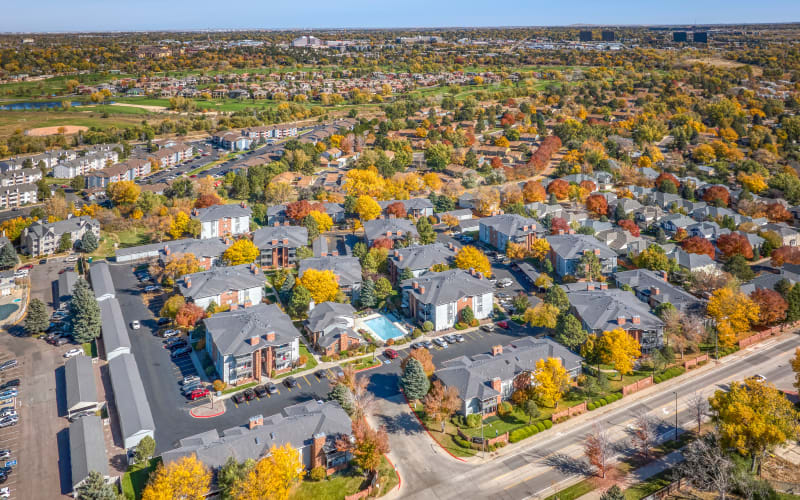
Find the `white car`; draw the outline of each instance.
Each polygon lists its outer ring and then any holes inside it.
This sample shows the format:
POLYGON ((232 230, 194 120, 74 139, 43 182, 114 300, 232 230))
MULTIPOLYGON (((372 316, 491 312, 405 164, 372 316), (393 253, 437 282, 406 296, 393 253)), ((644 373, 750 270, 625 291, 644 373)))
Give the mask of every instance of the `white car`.
POLYGON ((169 338, 179 334, 180 332, 179 330, 175 329, 168 329, 163 332, 162 335, 163 338, 169 338))
POLYGON ((138 330, 140 327, 140 322, 137 320, 135 320, 131 322, 131 328, 135 330, 138 330))
POLYGON ((9 498, 10 496, 10 491, 9 487, 2 487, 4 488, 0 488, 0 498, 9 498))
POLYGON ((84 350, 81 348, 73 348, 64 353, 63 357, 68 358, 74 357, 80 355, 84 353, 84 350))
POLYGON ((65 262, 71 263, 72 262, 77 262, 79 257, 76 255, 69 255, 65 260, 65 262))

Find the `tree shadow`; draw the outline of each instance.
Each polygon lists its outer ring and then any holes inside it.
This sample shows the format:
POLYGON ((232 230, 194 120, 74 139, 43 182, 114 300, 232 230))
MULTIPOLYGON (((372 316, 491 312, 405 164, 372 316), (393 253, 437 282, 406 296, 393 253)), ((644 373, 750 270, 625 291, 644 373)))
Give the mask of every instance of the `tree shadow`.
POLYGON ((394 434, 403 434, 408 436, 420 434, 424 431, 415 417, 409 413, 402 413, 394 416, 379 415, 378 418, 381 424, 386 428, 387 432, 394 434))
POLYGON ((581 459, 574 458, 562 453, 556 453, 546 457, 543 461, 544 464, 553 468, 564 474, 573 474, 590 475, 594 473, 593 468, 587 463, 581 459))

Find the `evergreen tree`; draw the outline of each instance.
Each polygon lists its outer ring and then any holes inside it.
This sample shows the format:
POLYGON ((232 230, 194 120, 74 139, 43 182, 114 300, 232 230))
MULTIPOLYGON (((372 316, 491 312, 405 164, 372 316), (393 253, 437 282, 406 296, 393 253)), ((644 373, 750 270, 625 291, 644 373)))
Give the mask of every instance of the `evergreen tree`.
POLYGON ((424 216, 419 218, 416 225, 417 231, 419 234, 419 240, 421 244, 425 245, 434 243, 436 240, 436 235, 429 220, 424 216))
POLYGON ((473 309, 468 305, 462 309, 460 313, 461 317, 461 321, 468 325, 475 319, 473 309))
POLYGON ((556 285, 550 288, 547 293, 544 301, 558 308, 562 312, 566 311, 570 307, 569 301, 566 294, 560 286, 556 285))
POLYGON ((289 310, 293 317, 298 317, 302 316, 307 313, 309 305, 312 299, 311 294, 307 288, 298 285, 293 289, 292 296, 289 306, 289 310))
POLYGON ((291 292, 295 285, 295 281, 294 274, 290 272, 286 277, 281 287, 279 292, 282 298, 285 300, 290 296, 291 292))
POLYGON ((557 320, 555 340, 572 350, 576 350, 579 346, 585 342, 587 338, 587 333, 583 328, 579 320, 573 315, 569 313, 562 313, 557 320))
POLYGON ((221 498, 224 500, 232 500, 236 498, 236 490, 235 485, 240 482, 245 480, 250 472, 254 467, 256 463, 253 459, 249 459, 244 462, 240 463, 233 457, 229 457, 224 465, 217 471, 217 481, 220 488, 221 498))
POLYGON ((667 239, 666 235, 663 229, 659 227, 656 232, 656 242, 660 245, 666 244, 668 240, 667 239))
POLYGON ((558 204, 557 198, 556 198, 555 194, 551 193, 548 198, 548 205, 554 205, 558 204))
POLYGON ((414 278, 413 273, 410 268, 406 268, 400 273, 399 277, 399 281, 402 281, 414 278))
POLYGON ((403 389, 405 394, 409 401, 421 399, 426 395, 430 387, 430 382, 424 371, 421 363, 417 360, 413 358, 408 362, 404 371, 401 377, 400 384, 403 389))
POLYGON ((618 221, 626 218, 626 214, 624 209, 623 204, 618 202, 615 209, 615 217, 618 221))
POLYGON ((91 471, 82 485, 77 488, 77 494, 76 498, 79 500, 120 500, 122 497, 116 493, 116 489, 113 485, 106 482, 102 474, 96 471, 91 471))
POLYGON ((308 233, 309 241, 315 240, 320 234, 318 223, 314 217, 308 214, 302 221, 302 225, 307 229, 308 233))
POLYGON ((349 414, 351 414, 353 410, 353 406, 352 395, 349 389, 343 383, 337 383, 328 395, 328 399, 338 402, 342 408, 349 414))
POLYGON ((100 322, 100 309, 97 301, 87 282, 80 277, 76 282, 74 288, 70 306, 71 319, 73 331, 73 335, 76 342, 81 343, 89 342, 99 336, 101 327, 100 322))
POLYGON ((375 306, 376 302, 375 288, 375 284, 373 280, 368 278, 363 281, 362 286, 359 293, 359 300, 362 308, 371 308, 375 306))
POLYGON ((0 268, 7 269, 15 266, 18 262, 18 257, 12 245, 10 243, 3 246, 0 250, 0 268))
POLYGON ((28 312, 25 321, 25 329, 28 334, 31 335, 37 334, 46 331, 49 325, 49 318, 44 304, 40 299, 35 298, 31 300, 28 308, 28 312))
POLYGON ((58 252, 62 252, 70 250, 73 246, 73 242, 72 242, 70 233, 64 232, 60 238, 58 246, 58 252))
POLYGON ((91 253, 97 250, 98 246, 98 241, 96 237, 92 231, 87 231, 83 236, 80 241, 80 246, 81 250, 85 253, 91 253))
POLYGON ((607 490, 601 495, 600 500, 625 500, 625 496, 624 494, 618 485, 614 485, 607 490))
POLYGON ((800 320, 800 283, 798 283, 793 286, 791 290, 787 295, 786 299, 789 306, 787 312, 787 321, 792 322, 800 320))
POLYGON ((249 195, 249 184, 245 175, 243 174, 237 174, 234 178, 232 183, 231 190, 231 197, 239 199, 247 199, 249 195))
POLYGON ((154 455, 156 446, 155 440, 149 436, 145 436, 138 444, 135 449, 135 458, 137 463, 143 463, 154 455))

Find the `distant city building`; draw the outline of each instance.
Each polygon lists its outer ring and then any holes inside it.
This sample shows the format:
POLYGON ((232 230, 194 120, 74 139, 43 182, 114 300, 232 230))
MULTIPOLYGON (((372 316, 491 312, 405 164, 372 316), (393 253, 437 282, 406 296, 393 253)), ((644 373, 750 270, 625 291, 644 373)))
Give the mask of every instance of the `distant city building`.
POLYGON ((616 35, 614 31, 607 30, 603 30, 601 34, 601 37, 602 41, 607 42, 612 42, 616 41, 616 35))
POLYGON ((292 41, 292 47, 315 47, 324 46, 325 42, 313 36, 307 35, 309 36, 302 36, 297 38, 292 41))
POLYGON ((589 42, 593 40, 593 35, 592 31, 588 30, 583 30, 579 32, 579 40, 582 42, 589 42))
POLYGON ((696 43, 708 43, 708 33, 706 32, 694 32, 693 35, 693 42, 696 43))
POLYGON ((688 41, 687 40, 687 33, 682 31, 675 31, 677 32, 673 32, 673 41, 676 42, 680 43, 688 41))

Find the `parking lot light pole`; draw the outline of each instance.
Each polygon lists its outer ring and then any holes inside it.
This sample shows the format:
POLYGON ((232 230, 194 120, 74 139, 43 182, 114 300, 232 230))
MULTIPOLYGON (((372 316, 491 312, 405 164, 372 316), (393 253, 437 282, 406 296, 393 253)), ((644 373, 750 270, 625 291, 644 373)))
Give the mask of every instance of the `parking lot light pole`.
POLYGON ((677 391, 672 391, 675 396, 675 439, 677 442, 678 438, 678 395, 677 391))

